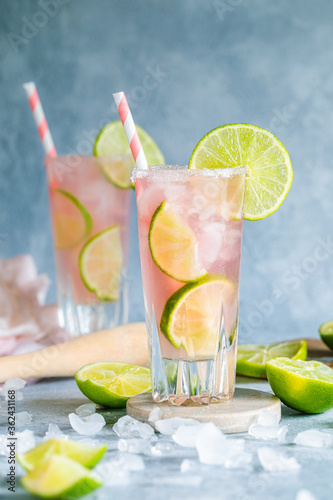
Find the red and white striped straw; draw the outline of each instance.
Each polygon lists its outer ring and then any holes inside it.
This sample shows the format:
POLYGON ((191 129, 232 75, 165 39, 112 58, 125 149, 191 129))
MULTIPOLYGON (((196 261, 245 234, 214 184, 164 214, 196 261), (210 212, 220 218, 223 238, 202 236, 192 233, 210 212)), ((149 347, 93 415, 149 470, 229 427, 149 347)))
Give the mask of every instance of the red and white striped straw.
POLYGON ((44 150, 46 155, 53 157, 57 156, 56 150, 53 141, 44 113, 37 91, 36 87, 34 82, 29 82, 22 85, 26 94, 37 128, 44 150))
POLYGON ((121 121, 123 125, 126 136, 130 146, 134 160, 138 169, 147 170, 149 167, 139 138, 132 115, 130 111, 128 103, 124 92, 119 92, 113 94, 114 99, 117 106, 118 111, 121 121))

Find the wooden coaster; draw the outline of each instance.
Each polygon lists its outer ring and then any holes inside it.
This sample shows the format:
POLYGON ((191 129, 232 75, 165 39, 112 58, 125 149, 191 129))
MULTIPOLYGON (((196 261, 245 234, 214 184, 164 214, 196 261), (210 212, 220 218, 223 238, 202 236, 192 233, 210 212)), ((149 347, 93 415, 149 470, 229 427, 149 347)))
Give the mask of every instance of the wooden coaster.
POLYGON ((257 423, 259 415, 265 410, 277 415, 281 419, 281 404, 279 399, 271 394, 256 390, 239 388, 235 390, 235 394, 232 399, 226 402, 213 403, 205 406, 199 406, 194 404, 183 406, 173 406, 166 402, 155 404, 150 393, 138 395, 127 401, 127 414, 143 422, 147 422, 153 426, 148 420, 150 412, 157 407, 161 409, 159 419, 165 419, 175 417, 192 418, 202 422, 212 422, 217 426, 225 433, 231 433, 246 432, 252 424, 257 423))

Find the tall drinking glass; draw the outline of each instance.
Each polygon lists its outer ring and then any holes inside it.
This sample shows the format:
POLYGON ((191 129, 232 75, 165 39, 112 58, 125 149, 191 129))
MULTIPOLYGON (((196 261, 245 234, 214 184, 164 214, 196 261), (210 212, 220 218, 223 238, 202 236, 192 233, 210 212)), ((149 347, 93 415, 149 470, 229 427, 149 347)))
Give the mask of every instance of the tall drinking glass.
POLYGON ((133 175, 136 193, 140 252, 152 381, 152 392, 155 402, 168 401, 172 404, 179 405, 190 399, 199 404, 208 404, 212 399, 229 400, 234 392, 237 343, 239 299, 239 287, 245 179, 246 172, 244 168, 190 170, 186 167, 163 166, 142 170, 135 169, 133 175))
POLYGON ((130 213, 130 185, 122 181, 122 172, 128 172, 129 181, 130 157, 101 158, 86 156, 72 155, 54 158, 46 157, 45 161, 48 181, 50 208, 55 253, 57 292, 60 324, 73 336, 89 333, 127 322, 128 314, 126 271, 128 256, 130 213))

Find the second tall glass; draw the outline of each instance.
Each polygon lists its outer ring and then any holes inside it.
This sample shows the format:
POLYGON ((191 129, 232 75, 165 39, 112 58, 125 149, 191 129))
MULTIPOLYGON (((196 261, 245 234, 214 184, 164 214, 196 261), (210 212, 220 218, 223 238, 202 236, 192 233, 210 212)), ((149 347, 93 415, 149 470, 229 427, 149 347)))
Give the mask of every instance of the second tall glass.
POLYGON ((239 296, 239 284, 245 180, 246 168, 190 170, 186 167, 170 167, 166 166, 134 171, 138 218, 140 252, 152 381, 152 392, 155 402, 168 401, 172 404, 179 405, 190 399, 199 404, 208 404, 212 399, 229 400, 234 392, 237 343, 239 296))

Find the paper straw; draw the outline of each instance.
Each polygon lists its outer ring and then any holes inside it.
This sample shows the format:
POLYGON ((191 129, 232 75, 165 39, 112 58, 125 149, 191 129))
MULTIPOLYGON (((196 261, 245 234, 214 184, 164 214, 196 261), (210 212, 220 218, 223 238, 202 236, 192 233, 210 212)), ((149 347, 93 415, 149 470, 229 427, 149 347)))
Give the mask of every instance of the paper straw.
POLYGON ((46 155, 53 157, 57 157, 56 150, 52 138, 45 116, 39 97, 37 91, 36 87, 34 82, 29 82, 22 85, 26 94, 37 128, 44 150, 46 155))
POLYGON ((138 169, 148 170, 148 164, 138 135, 132 115, 130 111, 126 97, 124 92, 119 92, 113 94, 114 99, 117 106, 118 111, 121 121, 123 125, 126 136, 130 146, 134 160, 138 169))

